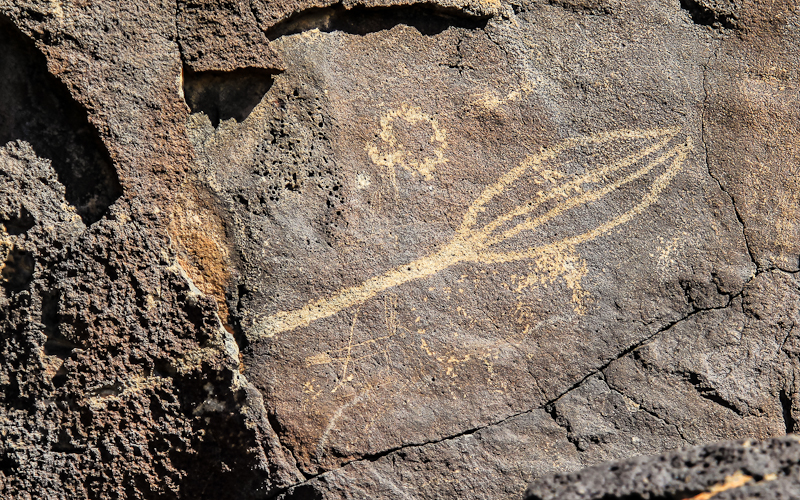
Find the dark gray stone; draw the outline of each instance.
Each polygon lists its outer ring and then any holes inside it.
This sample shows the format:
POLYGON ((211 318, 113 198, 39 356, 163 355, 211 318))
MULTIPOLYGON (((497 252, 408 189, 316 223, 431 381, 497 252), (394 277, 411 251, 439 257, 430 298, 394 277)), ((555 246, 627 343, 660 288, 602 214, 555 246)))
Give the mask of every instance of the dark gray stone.
POLYGON ((800 498, 800 483, 797 472, 800 461, 800 443, 795 435, 755 443, 749 440, 723 443, 683 450, 655 457, 644 457, 588 468, 576 473, 552 475, 538 480, 529 486, 525 493, 525 500, 579 500, 602 499, 606 500, 665 499, 700 500, 712 498, 716 500, 769 498, 780 499, 800 498))

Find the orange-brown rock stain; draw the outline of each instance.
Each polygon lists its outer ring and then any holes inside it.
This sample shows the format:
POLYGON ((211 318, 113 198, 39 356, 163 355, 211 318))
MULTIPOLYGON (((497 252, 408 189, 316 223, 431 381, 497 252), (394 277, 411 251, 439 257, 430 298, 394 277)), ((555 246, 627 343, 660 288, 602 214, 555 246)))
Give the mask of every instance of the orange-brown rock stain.
POLYGON ((225 225, 222 219, 213 211, 211 201, 203 199, 203 195, 188 185, 185 189, 178 193, 172 206, 172 214, 169 230, 178 254, 177 260, 200 291, 216 299, 220 318, 224 326, 229 330, 229 311, 226 300, 226 293, 231 282, 231 269, 229 245, 225 233, 225 225))

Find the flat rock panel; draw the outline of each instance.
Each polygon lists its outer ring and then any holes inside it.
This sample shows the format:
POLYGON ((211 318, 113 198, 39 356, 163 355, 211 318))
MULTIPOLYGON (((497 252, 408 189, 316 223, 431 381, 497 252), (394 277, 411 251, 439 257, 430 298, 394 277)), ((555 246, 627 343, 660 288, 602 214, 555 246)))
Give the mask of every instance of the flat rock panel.
POLYGON ((272 2, 250 1, 0 2, 3 92, 0 108, 0 495, 11 498, 521 498, 528 482, 540 478, 528 495, 723 495, 793 494, 795 484, 770 468, 726 467, 728 457, 793 448, 792 440, 718 446, 658 460, 638 459, 650 487, 616 464, 569 477, 584 467, 723 440, 764 440, 798 430, 798 258, 796 218, 798 13, 792 2, 558 0, 550 2, 272 2), (701 462, 715 472, 691 480, 701 462))

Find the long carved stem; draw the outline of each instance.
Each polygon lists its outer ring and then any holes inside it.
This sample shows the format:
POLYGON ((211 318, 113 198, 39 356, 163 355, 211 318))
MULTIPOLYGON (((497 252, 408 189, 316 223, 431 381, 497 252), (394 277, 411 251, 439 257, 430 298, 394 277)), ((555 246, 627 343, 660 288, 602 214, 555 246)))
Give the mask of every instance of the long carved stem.
POLYGON ((497 182, 486 188, 469 208, 454 238, 443 248, 431 254, 367 280, 359 285, 346 288, 328 297, 315 300, 296 310, 279 312, 268 317, 249 334, 254 338, 271 337, 278 333, 290 331, 363 303, 388 289, 416 280, 429 277, 457 264, 467 262, 489 264, 531 259, 549 252, 587 242, 627 222, 651 205, 679 171, 691 148, 691 141, 675 146, 623 178, 594 190, 582 192, 581 185, 600 182, 608 175, 626 168, 665 147, 677 134, 677 129, 660 129, 653 131, 619 131, 585 138, 569 139, 554 147, 528 159, 502 176, 497 182), (548 191, 532 202, 518 206, 479 229, 472 229, 476 223, 478 215, 489 201, 506 190, 528 170, 556 157, 567 148, 590 143, 601 143, 622 139, 652 139, 662 139, 610 165, 598 168, 548 191), (622 215, 587 232, 545 245, 513 252, 490 252, 490 247, 513 238, 523 231, 532 231, 569 210, 595 201, 648 174, 656 167, 667 162, 672 157, 672 164, 652 182, 649 192, 639 203, 622 215), (504 224, 529 213, 544 203, 558 197, 566 198, 542 215, 533 219, 529 218, 498 234, 492 234, 504 224), (575 191, 582 194, 568 196, 575 191))

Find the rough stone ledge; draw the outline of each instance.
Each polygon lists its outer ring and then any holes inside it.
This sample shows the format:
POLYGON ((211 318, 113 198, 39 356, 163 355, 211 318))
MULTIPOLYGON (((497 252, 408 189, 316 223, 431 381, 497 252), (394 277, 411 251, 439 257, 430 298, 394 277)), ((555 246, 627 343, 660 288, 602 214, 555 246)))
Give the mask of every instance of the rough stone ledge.
POLYGON ((653 457, 642 457, 600 465, 569 474, 557 474, 541 478, 531 483, 525 494, 525 500, 597 500, 678 499, 682 500, 771 498, 776 499, 800 497, 800 437, 793 435, 759 442, 744 440, 685 449, 653 457))

